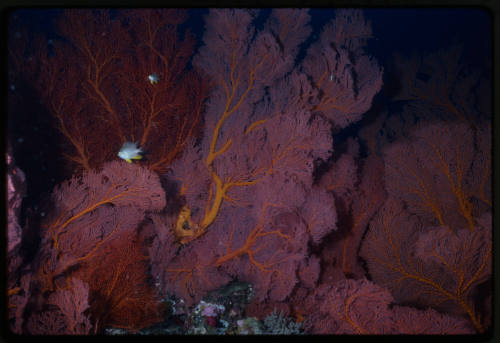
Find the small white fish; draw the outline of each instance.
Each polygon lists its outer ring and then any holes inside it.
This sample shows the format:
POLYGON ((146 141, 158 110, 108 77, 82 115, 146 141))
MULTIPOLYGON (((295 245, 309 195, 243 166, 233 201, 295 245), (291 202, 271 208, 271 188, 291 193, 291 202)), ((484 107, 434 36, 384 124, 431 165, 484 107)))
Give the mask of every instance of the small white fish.
POLYGON ((153 73, 153 74, 148 75, 148 79, 152 85, 153 84, 154 84, 158 83, 159 79, 160 79, 158 74, 157 73, 153 73))
POLYGON ((129 163, 132 163, 133 158, 134 159, 142 159, 142 157, 140 154, 142 151, 142 149, 137 147, 137 143, 129 142, 125 142, 118 153, 118 156, 123 159, 129 163))

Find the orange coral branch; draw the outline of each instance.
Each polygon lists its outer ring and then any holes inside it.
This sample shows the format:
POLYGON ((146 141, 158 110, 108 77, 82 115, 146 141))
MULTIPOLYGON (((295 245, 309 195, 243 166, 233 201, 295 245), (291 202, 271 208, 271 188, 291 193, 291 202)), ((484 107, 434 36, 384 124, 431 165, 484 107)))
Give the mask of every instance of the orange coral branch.
MULTIPOLYGON (((227 242, 227 254, 218 258, 213 264, 217 267, 231 260, 246 254, 254 265, 261 271, 270 271, 271 266, 280 262, 261 263, 255 259, 254 254, 262 248, 254 249, 252 248, 257 242, 257 240, 263 237, 274 235, 278 236, 286 241, 290 239, 289 235, 284 234, 278 230, 275 230, 264 232, 264 225, 263 220, 265 212, 269 206, 274 207, 279 207, 279 205, 269 204, 266 203, 263 208, 260 221, 249 234, 244 244, 236 250, 230 251, 230 241, 227 242)), ((272 261, 275 255, 273 255, 268 261, 272 261)), ((230 239, 232 239, 232 235, 231 233, 230 239)))

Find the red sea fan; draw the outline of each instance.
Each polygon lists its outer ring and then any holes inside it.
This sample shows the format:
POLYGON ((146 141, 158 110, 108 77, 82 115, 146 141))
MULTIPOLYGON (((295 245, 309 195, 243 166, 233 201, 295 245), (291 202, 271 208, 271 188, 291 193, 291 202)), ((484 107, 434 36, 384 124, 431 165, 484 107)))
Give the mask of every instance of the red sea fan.
MULTIPOLYGON (((88 284, 90 312, 92 313, 92 322, 98 332, 108 324, 134 330, 150 324, 159 319, 158 299, 148 280, 148 257, 142 241, 137 237, 139 224, 144 220, 147 212, 161 210, 165 205, 165 195, 157 175, 143 167, 118 161, 105 164, 102 171, 92 171, 64 182, 54 190, 52 196, 53 208, 43 225, 41 248, 36 260, 38 267, 37 274, 41 289, 45 293, 59 306, 61 299, 67 298, 65 289, 78 288, 80 293, 82 287, 68 283, 71 277, 76 277, 88 284)), ((72 309, 66 305, 59 309, 68 316, 72 309)), ((80 330, 73 321, 65 330, 80 330)))
POLYGON ((94 257, 88 260, 74 274, 88 282, 90 291, 89 300, 91 314, 97 333, 110 326, 124 328, 133 332, 162 320, 162 305, 148 272, 149 266, 149 259, 146 248, 136 232, 132 231, 127 233, 122 233, 119 238, 109 242, 99 249, 94 257))
MULTIPOLYGON (((300 68, 296 68, 287 54, 297 52, 300 39, 305 39, 308 15, 306 10, 275 10, 261 28, 252 23, 257 11, 216 9, 207 14, 203 46, 193 60, 194 64, 212 78, 212 88, 206 105, 204 137, 198 144, 191 144, 181 159, 172 165, 171 177, 178 185, 181 208, 160 219, 166 223, 157 225, 158 235, 154 244, 153 273, 163 291, 168 290, 179 296, 186 296, 186 289, 190 287, 189 301, 204 296, 209 289, 228 277, 250 282, 254 285, 258 300, 273 302, 286 300, 301 281, 297 274, 306 272, 311 247, 319 245, 327 234, 336 229, 337 215, 334 199, 323 189, 313 186, 315 163, 330 158, 332 151, 331 123, 317 111, 313 113, 314 101, 320 92, 300 68), (171 253, 171 243, 180 250, 176 256, 171 253), (301 26, 290 30, 291 22, 301 26), (170 229, 175 237, 167 236, 170 229)), ((364 77, 359 77, 359 89, 349 88, 348 93, 363 102, 348 110, 366 111, 377 88, 365 83, 364 77)), ((377 82, 381 81, 378 67, 370 70, 358 69, 377 82)), ((357 12, 348 12, 354 21, 345 25, 366 27, 357 12)), ((344 44, 355 53, 360 53, 361 40, 344 44)), ((317 265, 312 262, 310 272, 314 275, 317 265)), ((350 108, 351 102, 337 104, 350 108)), ((360 119, 353 115, 349 122, 360 119)), ((306 280, 308 287, 314 283, 306 280)))
POLYGON ((346 277, 361 278, 366 274, 361 265, 358 254, 361 241, 371 219, 383 203, 386 197, 383 174, 384 170, 383 160, 372 154, 359 165, 355 159, 357 155, 357 145, 355 141, 349 141, 349 148, 350 152, 342 155, 332 169, 322 177, 320 184, 325 186, 332 194, 330 198, 334 199, 338 218, 336 234, 329 236, 329 240, 322 247, 322 259, 324 263, 324 276, 336 278, 340 270, 346 277))
POLYGON ((360 182, 353 193, 346 198, 351 198, 352 203, 351 208, 351 220, 347 234, 341 241, 339 245, 341 252, 338 256, 339 265, 346 276, 361 278, 365 275, 365 271, 361 265, 359 257, 359 251, 361 242, 372 218, 383 204, 387 196, 384 187, 384 180, 383 176, 384 166, 382 159, 375 155, 371 155, 365 160, 360 172, 360 182))
POLYGON ((308 300, 304 302, 309 308, 311 313, 306 319, 305 326, 309 333, 334 334, 474 334, 474 328, 468 320, 443 314, 431 309, 421 310, 409 307, 397 306, 390 306, 394 300, 389 291, 365 279, 353 280, 344 279, 330 286, 322 285, 308 296, 308 300))
POLYGON ((491 221, 487 215, 479 220, 479 224, 472 233, 465 228, 452 232, 445 228, 425 227, 413 216, 413 217, 394 199, 389 198, 382 209, 371 223, 370 228, 361 249, 361 256, 366 260, 369 272, 375 282, 390 289, 396 301, 404 303, 415 303, 425 307, 429 306, 456 315, 467 315, 477 330, 481 332, 485 329, 474 296, 476 287, 491 278, 491 221))
POLYGON ((54 291, 54 279, 70 267, 90 258, 96 254, 97 250, 107 242, 119 236, 121 232, 134 230, 143 218, 146 211, 159 210, 165 206, 165 196, 157 176, 146 169, 142 167, 116 161, 106 164, 101 172, 92 171, 64 182, 55 189, 51 196, 54 204, 54 208, 43 224, 41 258, 39 273, 43 288, 54 291))
POLYGON ((321 268, 320 264, 320 260, 318 256, 311 255, 307 260, 303 260, 299 269, 298 274, 301 284, 305 287, 311 289, 315 287, 318 281, 321 268))
POLYGON ((52 39, 52 48, 48 48, 47 39, 40 36, 24 51, 16 51, 11 54, 13 64, 31 83, 38 92, 66 143, 64 157, 71 167, 79 172, 98 168, 115 156, 122 144, 129 140, 137 142, 148 151, 148 159, 141 162, 153 171, 164 172, 170 163, 178 157, 187 142, 200 134, 201 114, 208 87, 207 82, 194 69, 188 70, 186 66, 193 52, 195 43, 192 35, 181 36, 179 26, 187 19, 187 9, 136 9, 132 10, 82 9, 69 9, 62 12, 58 17, 56 30, 61 39, 52 39), (154 84, 148 83, 148 75, 157 74, 159 80, 154 84))
MULTIPOLYGON (((160 286, 163 294, 174 294, 184 300, 188 306, 198 302, 204 296, 209 292, 213 291, 230 282, 233 279, 223 271, 219 269, 215 262, 215 246, 221 239, 214 235, 214 233, 209 233, 191 243, 191 249, 182 248, 162 265, 157 267, 156 272, 160 271, 163 277, 160 281, 160 286)), ((170 248, 175 250, 175 246, 170 248)))
MULTIPOLYGON (((448 227, 452 232, 460 227, 467 227, 472 231, 474 227, 474 217, 480 216, 478 204, 471 202, 471 196, 481 194, 489 174, 488 162, 477 164, 478 168, 471 168, 478 157, 483 159, 485 146, 476 146, 472 129, 466 123, 452 123, 439 122, 423 125, 414 131, 409 139, 399 141, 386 148, 384 158, 387 190, 392 196, 402 199, 409 207, 410 211, 417 214, 430 225, 448 227), (458 141, 455 137, 462 137, 458 141)), ((481 206, 482 212, 486 210, 481 206)))
POLYGON ((328 191, 332 192, 337 196, 342 198, 346 207, 350 207, 352 200, 352 194, 355 190, 355 186, 359 181, 357 160, 359 159, 359 144, 356 140, 349 138, 347 143, 348 147, 348 151, 340 156, 338 158, 333 166, 324 174, 322 176, 320 180, 320 185, 328 191))
POLYGON ((47 302, 49 304, 56 305, 64 315, 66 323, 67 329, 66 329, 69 334, 88 334, 92 328, 89 318, 84 313, 89 307, 88 299, 89 291, 88 285, 81 280, 72 277, 70 288, 69 290, 59 290, 51 294, 47 302))
POLYGON ((66 320, 64 314, 59 310, 55 309, 53 310, 47 310, 42 312, 34 313, 28 318, 25 328, 25 332, 32 335, 68 335, 66 320))
POLYGON ((372 58, 362 53, 363 47, 372 36, 370 23, 364 20, 362 11, 358 10, 347 9, 337 11, 335 20, 325 26, 318 41, 312 44, 304 61, 304 70, 312 79, 314 88, 321 90, 320 96, 312 111, 317 111, 321 113, 339 127, 343 128, 356 121, 369 109, 374 95, 379 91, 382 85, 382 70, 372 58))
POLYGON ((443 335, 447 334, 451 335, 474 334, 475 330, 469 321, 463 318, 455 317, 440 313, 432 309, 420 310, 411 307, 393 306, 392 309, 392 316, 396 333, 400 334, 415 335, 443 335))
POLYGON ((307 232, 310 236, 310 240, 315 244, 319 244, 327 234, 337 229, 337 216, 334 198, 323 188, 313 187, 309 193, 308 193, 304 203, 300 210, 301 217, 305 222, 307 226, 307 232))
POLYGON ((263 300, 269 297, 272 300, 284 300, 291 292, 297 282, 296 271, 301 260, 305 257, 307 237, 306 227, 295 213, 281 212, 277 209, 270 206, 265 206, 258 221, 251 226, 245 227, 232 226, 228 238, 221 241, 225 244, 225 249, 219 249, 221 255, 215 262, 215 266, 220 266, 230 274, 254 285, 257 298, 263 300))
POLYGON ((365 279, 359 280, 346 280, 338 282, 334 286, 327 294, 322 305, 320 305, 320 310, 324 312, 328 312, 333 320, 338 324, 336 334, 385 334, 389 333, 393 330, 390 312, 388 305, 393 301, 392 297, 388 291, 376 285, 365 279))

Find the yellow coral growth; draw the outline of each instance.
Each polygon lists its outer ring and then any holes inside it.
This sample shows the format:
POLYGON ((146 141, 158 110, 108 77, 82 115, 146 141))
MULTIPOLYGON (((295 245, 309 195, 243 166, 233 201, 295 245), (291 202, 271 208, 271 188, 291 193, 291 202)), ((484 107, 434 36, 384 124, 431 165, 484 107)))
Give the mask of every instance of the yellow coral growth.
POLYGON ((197 227, 197 225, 191 221, 191 210, 185 205, 181 210, 178 217, 175 227, 174 232, 175 237, 182 242, 184 238, 190 237, 194 235, 194 231, 197 227))

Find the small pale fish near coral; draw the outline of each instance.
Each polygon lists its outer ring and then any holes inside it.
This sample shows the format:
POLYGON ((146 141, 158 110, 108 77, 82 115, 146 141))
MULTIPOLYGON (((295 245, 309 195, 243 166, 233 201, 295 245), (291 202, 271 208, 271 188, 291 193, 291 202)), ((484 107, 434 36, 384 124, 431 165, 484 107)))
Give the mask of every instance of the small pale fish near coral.
POLYGON ((159 75, 157 73, 153 73, 153 74, 148 75, 148 79, 151 84, 155 84, 158 83, 159 79, 159 75))
POLYGON ((142 149, 138 147, 137 148, 137 143, 129 142, 125 142, 118 153, 118 156, 123 159, 129 163, 132 163, 133 158, 134 159, 142 159, 142 156, 139 154, 142 153, 142 149))

